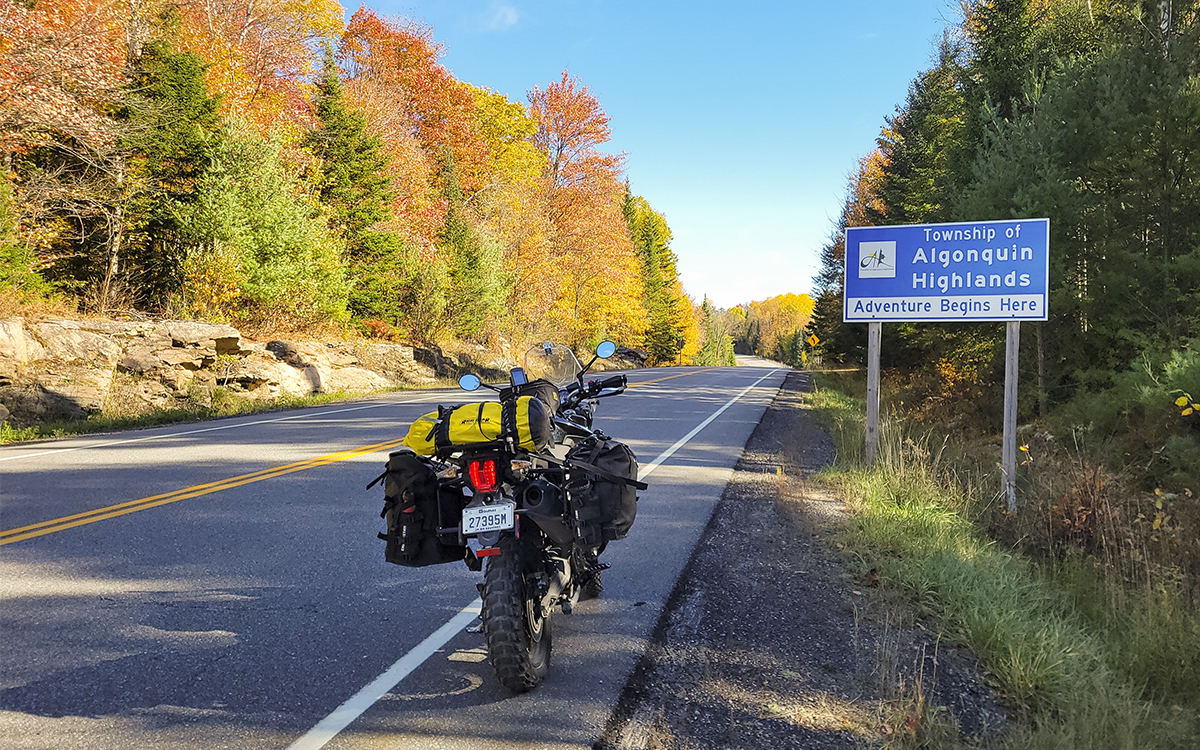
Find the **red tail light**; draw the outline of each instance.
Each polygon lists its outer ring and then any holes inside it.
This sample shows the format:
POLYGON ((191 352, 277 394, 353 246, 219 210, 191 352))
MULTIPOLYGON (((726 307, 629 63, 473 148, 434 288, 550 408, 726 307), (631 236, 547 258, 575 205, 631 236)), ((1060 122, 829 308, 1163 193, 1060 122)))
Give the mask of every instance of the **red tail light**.
POLYGON ((491 459, 477 461, 471 461, 469 465, 469 473, 472 485, 477 491, 487 493, 495 491, 497 486, 496 462, 491 459))

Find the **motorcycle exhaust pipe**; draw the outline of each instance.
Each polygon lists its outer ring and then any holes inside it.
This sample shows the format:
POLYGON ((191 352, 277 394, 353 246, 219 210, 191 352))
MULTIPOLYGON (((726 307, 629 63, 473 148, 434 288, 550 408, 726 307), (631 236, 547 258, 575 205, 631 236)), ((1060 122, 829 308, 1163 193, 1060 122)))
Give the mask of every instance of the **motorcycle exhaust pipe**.
POLYGON ((543 480, 537 480, 526 487, 522 494, 523 505, 531 514, 547 516, 561 515, 562 509, 558 488, 543 480))
POLYGON ((559 488, 544 480, 538 480, 526 486, 522 491, 520 496, 525 515, 536 523, 548 537, 559 544, 566 544, 573 541, 574 536, 571 529, 564 520, 564 505, 559 488))

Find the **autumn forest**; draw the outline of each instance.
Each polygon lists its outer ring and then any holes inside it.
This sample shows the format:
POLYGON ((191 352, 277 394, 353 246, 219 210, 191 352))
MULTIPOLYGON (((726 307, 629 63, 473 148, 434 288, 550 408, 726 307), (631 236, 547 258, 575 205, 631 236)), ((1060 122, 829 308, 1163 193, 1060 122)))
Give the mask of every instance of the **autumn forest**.
MULTIPOLYGON (((339 330, 430 343, 454 340, 491 342, 557 336, 581 347, 605 337, 644 348, 655 362, 733 363, 733 335, 711 304, 689 298, 680 284, 666 218, 630 189, 621 154, 608 153, 609 118, 590 88, 567 71, 553 72, 521 102, 456 79, 442 64, 434 29, 414 21, 382 17, 364 5, 349 17, 337 0, 199 0, 170 1, 43 0, 3 3, 0 14, 0 144, 5 178, 0 184, 0 292, 21 304, 50 298, 86 314, 131 313, 234 323, 250 331, 339 330)), ((749 305, 739 313, 777 338, 742 342, 749 349, 775 350, 803 327, 808 315, 762 321, 749 305)))

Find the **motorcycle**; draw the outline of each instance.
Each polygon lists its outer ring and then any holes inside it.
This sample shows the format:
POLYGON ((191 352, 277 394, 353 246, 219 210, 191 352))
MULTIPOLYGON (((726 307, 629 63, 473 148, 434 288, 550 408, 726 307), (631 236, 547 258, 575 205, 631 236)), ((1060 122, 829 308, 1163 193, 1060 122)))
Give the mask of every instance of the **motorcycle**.
POLYGON ((524 366, 511 368, 507 386, 485 385, 476 374, 463 375, 458 384, 465 390, 493 389, 500 401, 441 408, 414 421, 405 440, 406 449, 390 454, 387 469, 376 481, 385 480, 384 518, 388 521, 386 560, 402 565, 417 566, 462 560, 471 571, 483 571, 481 620, 491 661, 501 683, 518 694, 536 688, 548 673, 552 642, 551 615, 557 608, 569 615, 580 598, 598 596, 603 588, 600 555, 611 541, 624 538, 636 518, 636 491, 647 486, 637 480, 638 464, 632 450, 592 426, 599 399, 620 394, 628 387, 624 374, 585 382, 584 376, 597 360, 611 357, 617 347, 606 340, 585 367, 567 346, 552 343, 538 344, 525 353, 524 366))

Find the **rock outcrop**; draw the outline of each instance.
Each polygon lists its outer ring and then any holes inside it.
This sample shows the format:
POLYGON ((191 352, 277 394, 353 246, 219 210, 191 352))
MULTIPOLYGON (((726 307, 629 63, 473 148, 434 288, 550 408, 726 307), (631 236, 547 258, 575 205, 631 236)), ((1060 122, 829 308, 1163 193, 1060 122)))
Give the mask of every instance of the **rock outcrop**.
POLYGON ((249 341, 231 326, 180 321, 130 322, 67 320, 26 321, 17 318, 0 321, 0 420, 22 426, 45 422, 75 420, 104 410, 127 415, 190 404, 211 404, 215 394, 264 400, 329 392, 368 393, 404 384, 432 382, 436 376, 453 376, 455 365, 439 351, 392 344, 361 342, 337 343, 274 341, 264 343, 249 341))

